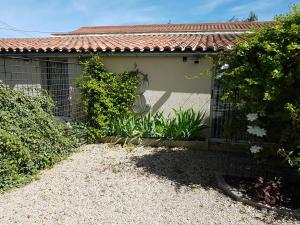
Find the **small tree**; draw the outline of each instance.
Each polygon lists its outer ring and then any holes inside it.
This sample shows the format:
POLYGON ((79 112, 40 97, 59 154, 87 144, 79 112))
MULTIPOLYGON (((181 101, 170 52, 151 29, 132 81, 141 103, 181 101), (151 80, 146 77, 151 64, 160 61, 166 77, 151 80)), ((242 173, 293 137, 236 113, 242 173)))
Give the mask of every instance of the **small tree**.
POLYGON ((254 11, 250 11, 249 16, 245 19, 239 19, 238 17, 234 16, 227 21, 232 22, 240 22, 238 21, 250 22, 257 21, 258 19, 258 18, 255 12, 254 11))
POLYGON ((255 142, 264 141, 275 143, 273 147, 269 149, 264 149, 258 143, 250 148, 253 153, 261 152, 279 154, 287 158, 292 166, 297 166, 300 173, 300 12, 299 5, 291 6, 291 12, 284 16, 279 16, 275 18, 275 23, 263 29, 254 31, 252 34, 248 34, 231 50, 227 50, 220 54, 221 64, 227 68, 222 75, 221 80, 225 88, 225 94, 223 98, 232 101, 237 109, 248 113, 248 118, 249 123, 248 132, 256 137, 255 142))
POLYGON ((258 19, 257 15, 254 13, 256 12, 250 11, 248 18, 247 18, 243 21, 250 22, 257 21, 258 19))

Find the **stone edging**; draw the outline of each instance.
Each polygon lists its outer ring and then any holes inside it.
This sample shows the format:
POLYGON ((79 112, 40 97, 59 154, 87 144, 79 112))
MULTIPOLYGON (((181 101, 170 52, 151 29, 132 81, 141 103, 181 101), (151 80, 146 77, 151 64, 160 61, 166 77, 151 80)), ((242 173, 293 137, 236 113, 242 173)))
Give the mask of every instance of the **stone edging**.
POLYGON ((102 137, 97 139, 98 144, 99 143, 107 143, 122 144, 129 143, 127 144, 141 145, 155 147, 184 147, 199 150, 208 150, 208 139, 191 141, 170 140, 165 140, 153 138, 129 138, 112 136, 110 137, 102 137))
POLYGON ((262 209, 266 209, 274 211, 280 215, 291 216, 295 217, 299 219, 300 219, 300 211, 298 210, 290 210, 281 208, 271 207, 271 206, 249 200, 237 195, 238 194, 233 193, 232 190, 231 186, 226 182, 223 175, 219 173, 215 173, 215 177, 217 182, 218 187, 227 195, 232 198, 232 199, 254 207, 262 209))

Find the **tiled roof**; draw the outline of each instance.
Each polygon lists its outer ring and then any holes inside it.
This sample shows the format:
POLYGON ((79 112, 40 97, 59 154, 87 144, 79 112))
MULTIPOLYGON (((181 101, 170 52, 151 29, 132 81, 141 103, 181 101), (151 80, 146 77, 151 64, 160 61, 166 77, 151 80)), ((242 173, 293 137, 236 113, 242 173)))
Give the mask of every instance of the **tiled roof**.
POLYGON ((36 38, 0 39, 0 52, 78 52, 121 52, 128 51, 132 52, 155 51, 217 51, 233 45, 236 38, 241 36, 238 34, 211 34, 207 35, 201 34, 172 34, 170 35, 136 35, 100 36, 76 36, 60 37, 36 38))
POLYGON ((266 23, 250 23, 243 22, 241 23, 228 23, 210 24, 208 28, 206 24, 200 24, 196 25, 192 24, 176 25, 155 25, 147 32, 144 31, 151 25, 141 26, 131 26, 133 30, 137 27, 145 29, 140 34, 135 31, 129 31, 128 25, 122 29, 127 33, 122 35, 119 29, 110 27, 110 33, 107 33, 107 27, 101 30, 106 33, 87 35, 66 35, 41 38, 10 38, 0 39, 0 53, 15 52, 144 52, 163 51, 167 52, 180 51, 218 51, 233 45, 237 39, 242 37, 242 32, 234 32, 237 31, 247 31, 251 28, 259 28, 266 23), (156 27, 160 32, 154 31, 156 27), (219 29, 214 32, 211 29, 219 29), (207 32, 199 32, 204 29, 207 32))
POLYGON ((76 30, 70 32, 62 33, 57 33, 53 35, 76 35, 99 34, 114 34, 119 33, 117 34, 132 33, 165 33, 198 32, 239 32, 248 31, 255 28, 260 28, 272 22, 224 22, 222 23, 211 23, 189 24, 164 24, 144 25, 122 26, 100 26, 82 27, 76 30))

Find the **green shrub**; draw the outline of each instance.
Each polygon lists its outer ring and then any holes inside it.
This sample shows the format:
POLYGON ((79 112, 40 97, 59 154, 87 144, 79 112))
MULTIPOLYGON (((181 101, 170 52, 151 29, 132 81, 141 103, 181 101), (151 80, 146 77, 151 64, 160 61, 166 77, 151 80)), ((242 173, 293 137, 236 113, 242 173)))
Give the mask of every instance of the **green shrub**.
POLYGON ((52 99, 45 93, 41 92, 39 96, 33 97, 26 95, 21 92, 8 89, 0 81, 0 190, 4 190, 18 185, 22 183, 40 170, 49 167, 70 153, 77 142, 77 138, 71 134, 68 127, 62 123, 56 120, 52 114, 52 110, 54 105, 52 99))
POLYGON ((126 72, 119 74, 107 71, 102 62, 100 56, 94 55, 83 63, 83 71, 79 80, 78 81, 78 85, 81 90, 84 109, 87 113, 88 125, 93 134, 97 136, 103 134, 102 130, 108 123, 110 121, 131 113, 136 96, 136 92, 140 81, 134 72, 126 72))
POLYGON ((196 112, 192 109, 183 110, 182 108, 178 110, 174 110, 174 116, 170 116, 166 117, 160 112, 153 115, 149 114, 144 116, 134 115, 127 115, 116 119, 111 121, 108 126, 105 127, 106 135, 111 136, 134 137, 153 138, 157 138, 173 140, 184 140, 197 139, 203 130, 208 127, 204 122, 205 114, 200 112, 196 112))
MULTIPOLYGON (((251 131, 256 142, 270 142, 275 144, 270 148, 263 148, 260 146, 253 147, 252 152, 261 154, 262 156, 279 155, 286 157, 292 166, 297 167, 300 173, 300 82, 300 10, 299 5, 293 6, 291 12, 284 16, 275 17, 275 23, 245 36, 243 41, 241 41, 231 50, 226 51, 221 54, 221 65, 227 64, 228 69, 224 71, 221 77, 221 81, 225 88, 225 92, 224 99, 228 100, 234 103, 237 109, 250 115, 252 114, 258 117, 247 124, 253 126, 248 128, 248 132, 251 131), (253 131, 262 133, 264 134, 255 134, 253 131)), ((246 114, 243 119, 246 120, 246 114)))

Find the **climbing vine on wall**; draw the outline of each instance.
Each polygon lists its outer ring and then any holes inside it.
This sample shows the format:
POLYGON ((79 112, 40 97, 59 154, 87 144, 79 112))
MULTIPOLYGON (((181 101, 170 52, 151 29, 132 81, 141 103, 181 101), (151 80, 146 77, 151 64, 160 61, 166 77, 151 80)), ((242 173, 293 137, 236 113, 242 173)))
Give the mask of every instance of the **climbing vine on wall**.
POLYGON ((135 72, 130 72, 126 71, 121 74, 110 72, 106 69, 99 55, 95 55, 83 62, 83 71, 78 81, 78 85, 81 90, 84 108, 87 114, 88 124, 91 128, 95 136, 99 136, 103 134, 102 128, 106 127, 109 123, 111 121, 119 117, 132 113, 132 109, 136 98, 137 89, 140 83, 140 79, 135 72))
POLYGON ((246 130, 255 137, 255 142, 269 142, 274 143, 273 147, 268 149, 256 144, 250 148, 251 152, 265 155, 269 154, 280 155, 286 158, 291 165, 296 167, 300 170, 300 60, 300 9, 298 4, 291 8, 291 12, 284 16, 280 16, 275 19, 275 23, 253 33, 249 34, 232 49, 224 52, 220 55, 221 61, 221 66, 226 67, 221 77, 221 81, 225 88, 225 94, 224 98, 235 103, 236 108, 248 114, 249 125, 246 130))

